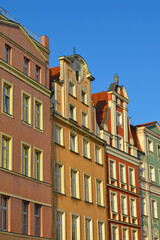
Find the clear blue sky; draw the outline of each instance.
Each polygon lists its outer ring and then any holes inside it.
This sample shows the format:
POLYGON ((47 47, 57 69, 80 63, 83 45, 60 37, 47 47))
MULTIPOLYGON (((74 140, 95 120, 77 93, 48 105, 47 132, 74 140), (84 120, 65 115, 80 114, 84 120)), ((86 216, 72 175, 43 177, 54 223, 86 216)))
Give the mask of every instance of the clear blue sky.
POLYGON ((129 111, 128 114, 131 118, 131 122, 133 125, 157 120, 160 125, 160 29, 160 0, 101 0, 97 1, 83 0, 79 1, 71 0, 66 1, 62 0, 49 0, 45 1, 37 0, 30 0, 26 1, 18 0, 1 0, 1 6, 22 24, 40 36, 46 34, 50 39, 50 67, 56 67, 59 63, 58 56, 69 55, 73 53, 73 46, 76 46, 76 53, 82 56, 88 64, 91 74, 96 78, 92 85, 92 93, 108 90, 109 86, 113 80, 114 74, 118 73, 120 85, 124 85, 127 91, 130 102, 128 106, 129 111))

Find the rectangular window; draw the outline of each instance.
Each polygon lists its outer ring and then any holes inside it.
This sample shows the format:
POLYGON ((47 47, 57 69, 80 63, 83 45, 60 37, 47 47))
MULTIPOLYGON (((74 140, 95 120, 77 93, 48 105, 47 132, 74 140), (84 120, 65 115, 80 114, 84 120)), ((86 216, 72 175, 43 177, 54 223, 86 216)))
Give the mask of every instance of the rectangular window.
POLYGON ((4 196, 1 196, 1 230, 6 231, 8 231, 8 197, 4 196))
POLYGON ((110 160, 110 178, 115 179, 116 179, 116 162, 114 160, 110 160))
POLYGON ((22 234, 26 234, 27 236, 28 232, 28 202, 24 201, 22 201, 22 234))
POLYGON ((136 199, 131 198, 130 201, 131 215, 131 217, 137 217, 136 203, 136 199))
POLYGON ((38 180, 40 180, 40 172, 41 168, 40 170, 41 166, 41 154, 43 154, 39 151, 35 150, 34 161, 34 178, 38 180))
POLYGON ((117 206, 117 193, 113 192, 112 191, 110 195, 111 197, 111 211, 112 213, 116 213, 118 211, 117 206))
POLYGON ((129 239, 128 232, 128 228, 126 228, 122 227, 122 240, 128 240, 129 239))
POLYGON ((103 204, 103 182, 102 181, 97 179, 96 181, 96 185, 97 199, 97 205, 98 205, 102 206, 103 204))
POLYGON ((148 141, 148 150, 149 152, 153 152, 153 140, 152 142, 149 138, 148 141))
POLYGON ((157 148, 157 156, 160 157, 160 145, 158 143, 157 148))
POLYGON ((119 231, 118 226, 114 225, 112 225, 112 240, 119 240, 119 231))
POLYGON ((40 67, 36 66, 36 81, 39 82, 40 82, 40 67))
POLYGON ((150 182, 151 181, 153 181, 154 183, 155 179, 155 168, 153 166, 149 166, 150 182))
POLYGON ((145 177, 145 171, 144 162, 140 162, 139 166, 140 168, 140 175, 141 177, 145 177))
POLYGON ((127 215, 128 211, 127 204, 127 196, 123 195, 121 195, 121 211, 122 215, 127 215))
POLYGON ((95 146, 95 159, 96 163, 102 164, 102 159, 101 152, 101 148, 97 146, 95 146))
POLYGON ((23 121, 26 121, 24 122, 29 123, 29 97, 25 95, 23 95, 23 121))
POLYGON ((39 129, 40 130, 44 129, 43 128, 43 107, 42 103, 36 100, 35 101, 35 128, 39 129))
POLYGON ((132 230, 132 240, 138 240, 138 234, 137 230, 132 230))
POLYGON ((76 121, 76 107, 70 104, 70 117, 71 119, 76 121))
POLYGON ((79 198, 79 172, 77 171, 72 169, 71 172, 71 193, 72 197, 77 198, 79 198))
POLYGON ((82 124, 84 127, 88 127, 88 115, 86 113, 82 112, 82 124))
POLYGON ((64 192, 64 166, 59 163, 56 163, 55 166, 55 190, 58 192, 63 194, 64 192))
POLYGON ((90 158, 90 142, 84 139, 83 140, 83 156, 89 158, 90 158))
POLYGON ((125 165, 121 164, 120 165, 120 182, 123 183, 121 184, 126 183, 126 170, 125 165))
POLYGON ((86 234, 86 239, 84 240, 92 240, 93 239, 92 236, 92 220, 88 218, 85 218, 85 234, 86 232, 85 236, 86 234))
POLYGON ((60 211, 56 211, 56 240, 65 240, 65 219, 64 219, 65 217, 65 213, 60 211))
POLYGON ((146 198, 145 197, 141 197, 142 207, 142 214, 146 216, 147 214, 147 209, 146 202, 146 198))
POLYGON ((158 218, 157 209, 157 201, 153 199, 152 198, 151 203, 152 207, 151 205, 152 209, 152 217, 154 218, 158 218))
POLYGON ((70 82, 69 83, 69 94, 75 97, 76 95, 76 91, 75 87, 76 87, 74 83, 70 82))
POLYGON ((11 140, 3 136, 2 139, 2 167, 8 169, 9 169, 9 144, 10 146, 9 141, 11 140))
POLYGON ((3 80, 3 89, 2 87, 3 91, 3 113, 6 113, 7 115, 11 115, 12 117, 13 113, 13 88, 12 84, 9 83, 3 80))
POLYGON ((87 104, 87 93, 82 90, 81 93, 81 99, 82 103, 87 104))
POLYGON ((24 72, 27 76, 29 72, 29 60, 28 59, 24 57, 24 72))
POLYGON ((61 145, 63 145, 63 128, 61 126, 57 125, 55 125, 55 142, 61 145))
POLYGON ((29 169, 28 169, 30 164, 29 163, 29 159, 30 151, 29 146, 27 146, 23 144, 22 147, 22 174, 26 176, 29 176, 29 169))
POLYGON ((77 137, 74 133, 70 133, 70 150, 76 152, 77 152, 77 137))
POLYGON ((91 182, 91 177, 87 175, 84 175, 84 187, 85 201, 90 202, 92 201, 92 197, 91 182))
POLYGON ((5 62, 9 64, 10 64, 10 54, 11 48, 7 45, 5 45, 5 62))
POLYGON ((122 113, 121 113, 117 111, 117 125, 123 126, 122 125, 122 113))
POLYGON ((41 206, 37 204, 35 204, 35 236, 41 237, 40 236, 40 210, 41 206))
POLYGON ((117 138, 117 147, 119 150, 123 150, 123 138, 119 136, 117 138))
POLYGON ((104 240, 105 238, 105 233, 104 226, 104 222, 98 221, 98 240, 104 240))
POLYGON ((135 186, 135 170, 133 168, 129 168, 129 182, 130 186, 135 186))
POLYGON ((80 227, 79 216, 75 215, 72 215, 72 240, 79 240, 80 238, 80 227))

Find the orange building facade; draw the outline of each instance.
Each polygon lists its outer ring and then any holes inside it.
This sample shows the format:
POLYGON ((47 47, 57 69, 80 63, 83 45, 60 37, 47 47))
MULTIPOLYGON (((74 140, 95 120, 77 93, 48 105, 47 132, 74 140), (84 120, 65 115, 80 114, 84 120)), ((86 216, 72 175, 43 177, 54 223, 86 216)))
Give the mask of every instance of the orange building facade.
POLYGON ((50 127, 48 127, 50 120, 50 101, 49 78, 49 42, 46 36, 41 36, 41 43, 38 42, 28 34, 24 28, 18 23, 8 19, 4 16, 0 14, 0 94, 0 161, 0 202, 1 206, 0 217, 0 239, 6 240, 13 239, 51 239, 51 186, 50 163, 51 156, 50 153, 50 143, 46 144, 46 139, 50 141, 50 127))
POLYGON ((52 167, 54 178, 54 190, 52 194, 53 208, 53 236, 56 239, 64 239, 91 240, 96 239, 101 240, 107 239, 108 230, 107 223, 107 209, 106 211, 107 201, 105 191, 106 182, 105 153, 105 141, 100 139, 96 123, 96 115, 91 96, 91 83, 94 79, 88 69, 87 62, 80 56, 76 54, 66 57, 60 57, 60 66, 55 68, 50 69, 50 74, 52 94, 51 100, 52 108, 52 140, 53 148, 51 153, 53 158, 52 167))
POLYGON ((139 174, 138 169, 139 161, 137 157, 137 148, 134 142, 134 133, 130 126, 129 118, 127 115, 128 110, 127 105, 129 101, 125 88, 123 86, 119 86, 118 76, 116 74, 114 78, 115 82, 110 85, 108 91, 92 94, 93 101, 96 108, 97 117, 97 121, 100 128, 101 137, 107 142, 106 151, 107 177, 107 194, 108 210, 109 232, 108 239, 115 240, 125 240, 129 239, 136 240, 141 239, 140 205, 139 194, 139 174))

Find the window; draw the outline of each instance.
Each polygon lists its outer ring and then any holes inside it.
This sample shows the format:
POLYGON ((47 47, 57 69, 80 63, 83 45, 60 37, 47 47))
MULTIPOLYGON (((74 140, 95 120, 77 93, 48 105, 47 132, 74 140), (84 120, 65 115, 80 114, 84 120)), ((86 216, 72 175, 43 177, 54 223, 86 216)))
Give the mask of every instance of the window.
POLYGON ((71 119, 76 121, 76 107, 70 104, 70 117, 71 119))
POLYGON ((6 231, 8 231, 8 197, 4 196, 1 196, 1 230, 6 231))
POLYGON ((140 162, 140 175, 141 177, 145 177, 145 171, 144 162, 140 162))
POLYGON ((64 194, 64 165, 60 164, 61 163, 56 163, 55 166, 55 190, 60 193, 64 194))
POLYGON ((112 240, 119 240, 119 231, 118 226, 114 225, 112 225, 112 240))
POLYGON ((28 95, 24 93, 23 94, 23 118, 22 118, 25 123, 31 124, 31 97, 28 95))
POLYGON ((76 71, 76 77, 77 83, 79 80, 79 73, 80 72, 76 71))
POLYGON ((70 135, 70 150, 76 152, 78 152, 78 150, 77 137, 76 132, 71 132, 70 135))
POLYGON ((24 72, 27 76, 28 75, 29 67, 29 60, 26 58, 24 58, 24 72))
POLYGON ((127 204, 127 196, 123 195, 121 195, 121 211, 122 215, 127 215, 128 211, 127 204))
POLYGON ((113 192, 110 193, 111 203, 111 211, 112 213, 116 213, 118 211, 117 206, 117 193, 113 192))
POLYGON ((6 136, 2 135, 2 168, 5 168, 11 170, 12 168, 12 139, 8 136, 6 136))
POLYGON ((146 202, 146 198, 145 197, 141 197, 142 205, 142 213, 143 215, 147 215, 147 209, 146 202))
POLYGON ((34 178, 38 180, 43 181, 43 154, 42 150, 38 149, 34 149, 34 178))
POLYGON ((122 125, 122 113, 121 113, 117 111, 117 125, 123 126, 122 125))
POLYGON ((92 220, 88 218, 85 218, 85 233, 86 237, 85 240, 92 240, 93 239, 92 230, 92 220))
POLYGON ((98 221, 98 240, 104 240, 105 238, 105 233, 104 226, 104 222, 98 221))
POLYGON ((84 176, 84 191, 85 201, 90 202, 92 202, 92 195, 91 180, 91 176, 85 175, 84 176))
POLYGON ((69 94, 75 97, 76 95, 76 88, 75 90, 76 87, 74 83, 70 82, 69 83, 69 94))
POLYGON ((55 127, 55 142, 58 144, 63 145, 63 128, 60 126, 56 124, 55 127))
POLYGON ((26 145, 27 144, 22 144, 22 174, 26 176, 31 176, 30 168, 31 164, 30 159, 30 146, 26 145))
POLYGON ((133 168, 129 168, 129 182, 130 186, 135 186, 135 170, 133 168))
POLYGON ((81 93, 81 99, 82 103, 87 104, 87 93, 86 92, 82 90, 81 93))
POLYGON ((149 166, 150 182, 151 181, 153 181, 154 183, 155 179, 155 168, 153 166, 149 166))
POLYGON ((76 215, 72 215, 72 240, 79 240, 80 238, 80 223, 79 216, 76 215))
POLYGON ((157 156, 160 157, 160 145, 158 143, 157 148, 157 156))
POLYGON ((12 84, 9 83, 3 80, 3 113, 7 114, 8 115, 13 115, 13 88, 12 84))
POLYGON ((123 150, 123 138, 119 136, 117 138, 117 147, 119 150, 123 150))
POLYGON ((27 236, 28 232, 28 202, 24 201, 22 201, 22 234, 26 234, 27 236))
POLYGON ((132 240, 138 240, 138 234, 137 230, 132 230, 132 240))
POLYGON ((122 227, 122 240, 128 240, 129 239, 128 232, 128 228, 126 228, 122 227))
POLYGON ((79 172, 77 170, 73 170, 72 168, 71 173, 71 196, 75 198, 79 198, 79 172))
POLYGON ((101 152, 101 148, 97 146, 95 146, 95 159, 96 163, 102 164, 102 159, 101 152))
POLYGON ((35 128, 41 130, 43 129, 43 107, 42 103, 36 100, 35 101, 35 128))
POLYGON ((110 169, 109 167, 110 171, 110 178, 115 179, 116 179, 116 162, 114 160, 110 160, 110 169))
POLYGON ((40 82, 40 67, 36 66, 36 81, 39 82, 40 82))
POLYGON ((88 127, 88 115, 86 113, 82 112, 82 124, 84 127, 88 127))
POLYGON ((131 213, 131 217, 137 217, 136 204, 136 199, 131 198, 130 201, 130 207, 131 213))
POLYGON ((7 45, 5 45, 5 62, 9 64, 10 64, 10 54, 11 48, 7 45))
POLYGON ((56 211, 56 240, 65 240, 65 213, 61 211, 56 211))
POLYGON ((41 206, 37 204, 35 204, 35 236, 41 237, 40 236, 40 210, 41 206))
POLYGON ((121 184, 126 183, 126 170, 125 165, 121 164, 119 165, 120 169, 120 182, 123 183, 121 184))
POLYGON ((152 141, 148 139, 148 150, 149 152, 153 152, 153 141, 152 141))
POLYGON ((103 182, 101 180, 97 179, 96 181, 96 185, 97 199, 97 205, 102 206, 103 204, 103 182))
POLYGON ((89 143, 88 139, 84 139, 83 137, 83 156, 89 158, 90 158, 90 141, 89 143))
POLYGON ((157 201, 153 199, 151 199, 152 215, 153 218, 158 218, 157 205, 157 201))

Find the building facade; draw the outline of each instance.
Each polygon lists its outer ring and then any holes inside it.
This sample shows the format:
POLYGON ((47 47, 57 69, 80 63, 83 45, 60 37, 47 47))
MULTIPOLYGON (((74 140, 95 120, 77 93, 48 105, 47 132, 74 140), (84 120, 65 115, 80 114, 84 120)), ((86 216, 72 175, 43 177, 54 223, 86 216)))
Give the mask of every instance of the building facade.
POLYGON ((141 148, 144 154, 140 152, 139 157, 141 161, 140 164, 140 182, 141 204, 141 210, 142 226, 143 230, 142 239, 147 240, 158 240, 160 237, 160 225, 159 221, 160 213, 160 127, 156 121, 154 122, 138 125, 136 126, 136 130, 139 143, 141 148))
POLYGON ((53 109, 52 116, 52 135, 55 139, 52 139, 53 147, 52 155, 53 159, 52 167, 54 175, 53 209, 55 209, 53 217, 53 236, 58 240, 72 239, 83 240, 92 240, 94 239, 103 240, 107 239, 107 234, 108 230, 107 225, 106 197, 105 193, 106 179, 105 156, 105 149, 104 147, 105 141, 98 137, 96 125, 96 118, 91 96, 91 83, 94 79, 88 69, 86 61, 80 56, 76 54, 66 57, 64 56, 59 58, 60 62, 60 66, 50 70, 50 74, 52 94, 51 101, 53 109))
POLYGON ((108 91, 92 94, 92 96, 96 109, 98 124, 101 130, 100 133, 102 138, 107 142, 106 151, 107 180, 107 190, 108 210, 109 232, 108 239, 115 240, 121 240, 130 239, 135 240, 141 239, 141 228, 140 209, 139 192, 138 169, 139 161, 137 157, 137 148, 134 142, 130 125, 129 118, 127 115, 127 105, 129 101, 125 88, 123 86, 119 86, 118 76, 116 74, 114 78, 115 81, 109 87, 108 91))
POLYGON ((1 208, 0 213, 0 239, 6 240, 13 239, 51 239, 51 186, 50 163, 50 143, 46 144, 46 139, 50 140, 50 127, 47 126, 50 121, 50 101, 49 78, 49 42, 46 36, 41 36, 41 44, 29 35, 26 31, 20 24, 11 20, 4 15, 0 15, 0 94, 1 92, 0 102, 0 200, 1 208))

